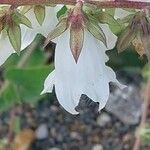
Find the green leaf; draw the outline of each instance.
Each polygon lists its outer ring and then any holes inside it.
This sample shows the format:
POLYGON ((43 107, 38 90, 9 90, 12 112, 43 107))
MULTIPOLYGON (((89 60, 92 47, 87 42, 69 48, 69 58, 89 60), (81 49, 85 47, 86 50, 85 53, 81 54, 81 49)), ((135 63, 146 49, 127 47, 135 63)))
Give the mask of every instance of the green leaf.
POLYGON ((105 9, 105 12, 110 15, 113 16, 115 15, 115 9, 113 8, 109 8, 105 9))
POLYGON ((42 96, 40 96, 40 94, 43 88, 44 84, 44 82, 49 73, 54 69, 53 65, 49 66, 45 66, 37 67, 31 68, 33 67, 21 69, 15 68, 11 68, 7 70, 6 69, 5 75, 4 75, 7 80, 6 84, 5 82, 5 87, 2 88, 0 92, 0 111, 4 111, 8 109, 14 105, 14 104, 22 102, 27 102, 34 103, 39 100, 42 96))
POLYGON ((100 23, 104 23, 105 25, 105 23, 109 25, 110 29, 114 32, 112 33, 118 34, 121 30, 121 26, 118 21, 113 18, 113 16, 108 13, 104 12, 100 11, 102 12, 100 12, 96 15, 96 19, 97 17, 100 23))
POLYGON ((106 37, 103 31, 99 25, 95 24, 90 21, 87 21, 86 23, 86 27, 89 32, 97 39, 103 42, 106 46, 107 47, 106 37))
POLYGON ((24 15, 18 12, 17 12, 13 15, 13 19, 15 23, 19 25, 19 24, 23 24, 30 28, 32 28, 32 24, 30 20, 24 15))
POLYGON ((150 76, 150 64, 146 64, 143 69, 143 75, 144 79, 147 79, 148 80, 150 76))
POLYGON ((7 32, 10 42, 12 45, 14 49, 17 53, 19 55, 20 54, 21 44, 21 30, 20 26, 15 24, 14 22, 12 25, 13 26, 11 26, 7 28, 7 32))
POLYGON ((67 11, 68 10, 66 6, 64 5, 57 13, 57 18, 59 18, 64 15, 67 11))
POLYGON ((20 96, 23 101, 29 101, 31 99, 36 98, 34 97, 38 98, 43 88, 43 84, 45 80, 49 73, 53 70, 53 66, 44 66, 46 67, 29 68, 23 69, 13 68, 8 70, 5 74, 6 78, 14 84, 15 84, 18 92, 20 96))
POLYGON ((38 5, 34 7, 34 12, 37 20, 40 25, 42 25, 44 21, 45 17, 45 6, 39 5, 38 5))

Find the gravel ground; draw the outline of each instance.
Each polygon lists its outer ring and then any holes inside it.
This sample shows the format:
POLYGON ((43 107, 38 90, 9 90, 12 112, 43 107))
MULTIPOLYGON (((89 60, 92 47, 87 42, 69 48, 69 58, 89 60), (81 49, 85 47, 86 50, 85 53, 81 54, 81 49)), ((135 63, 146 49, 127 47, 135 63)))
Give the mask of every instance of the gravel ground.
MULTIPOLYGON (((51 94, 44 99, 38 102, 37 106, 33 106, 28 104, 23 104, 15 108, 19 110, 19 115, 21 119, 21 129, 31 128, 35 130, 36 135, 36 139, 32 143, 29 150, 131 150, 133 146, 135 138, 135 131, 139 123, 138 119, 135 119, 137 123, 131 124, 129 119, 126 123, 120 118, 119 120, 120 115, 116 115, 116 111, 112 113, 106 109, 102 110, 99 114, 98 109, 98 103, 94 103, 88 98, 84 95, 81 96, 80 105, 76 108, 80 113, 80 115, 73 116, 66 112, 59 104, 56 98, 55 94, 51 94)), ((4 113, 0 114, 0 138, 4 138, 7 135, 8 131, 9 115, 9 111, 4 113)), ((119 100, 121 99, 119 94, 119 100)), ((130 93, 130 95, 134 95, 130 93)), ((131 117, 127 117, 131 119, 131 117)), ((145 148, 142 150, 146 150, 145 148)), ((135 113, 135 107, 134 110, 135 113)))
MULTIPOLYGON (((126 125, 121 122, 114 116, 108 113, 104 110, 100 113, 97 112, 97 104, 91 104, 90 109, 86 108, 85 110, 80 112, 80 115, 75 116, 71 115, 66 112, 61 108, 56 100, 52 101, 48 100, 41 100, 35 108, 27 104, 22 105, 20 113, 21 119, 21 125, 23 129, 26 128, 35 127, 36 131, 37 139, 32 143, 31 150, 103 150, 101 149, 108 150, 130 150, 133 144, 134 140, 134 132, 137 125, 126 125)), ((3 137, 5 136, 8 130, 8 122, 9 118, 6 118, 7 114, 3 114, 1 117, 1 121, 3 125, 1 125, 0 136, 3 137)), ((54 97, 49 97, 50 100, 54 97)))

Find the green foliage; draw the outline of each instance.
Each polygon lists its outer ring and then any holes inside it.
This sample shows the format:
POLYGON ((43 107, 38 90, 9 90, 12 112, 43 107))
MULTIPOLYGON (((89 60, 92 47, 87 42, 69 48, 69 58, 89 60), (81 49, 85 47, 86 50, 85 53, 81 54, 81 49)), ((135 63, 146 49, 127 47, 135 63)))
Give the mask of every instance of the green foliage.
POLYGON ((16 103, 27 102, 34 103, 38 101, 42 96, 40 96, 40 94, 44 86, 44 83, 45 79, 48 75, 53 69, 53 65, 47 66, 49 65, 45 65, 46 59, 41 49, 37 47, 32 53, 29 58, 26 62, 22 67, 18 67, 18 64, 23 58, 30 49, 30 48, 25 50, 22 52, 20 57, 19 57, 15 54, 11 56, 5 64, 4 66, 6 67, 4 73, 5 82, 1 89, 0 90, 0 111, 4 111, 8 109, 14 105, 16 103))
POLYGON ((148 80, 150 76, 150 64, 146 64, 143 69, 143 75, 144 79, 148 80))
POLYGON ((142 141, 142 144, 145 145, 150 146, 150 142, 149 144, 150 138, 150 128, 148 127, 146 127, 142 129, 140 133, 142 141))
POLYGON ((67 12, 67 7, 64 5, 57 13, 57 18, 59 18, 67 12))

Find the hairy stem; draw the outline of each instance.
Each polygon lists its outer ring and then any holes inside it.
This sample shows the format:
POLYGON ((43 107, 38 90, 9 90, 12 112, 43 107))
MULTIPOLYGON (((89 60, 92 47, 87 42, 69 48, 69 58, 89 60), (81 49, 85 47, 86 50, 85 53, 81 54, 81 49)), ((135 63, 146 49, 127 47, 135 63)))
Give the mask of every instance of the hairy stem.
MULTIPOLYGON (((139 133, 140 131, 140 130, 144 128, 146 122, 148 111, 148 110, 150 103, 150 93, 149 95, 150 91, 150 78, 145 89, 144 100, 143 110, 140 124, 139 129, 139 133)), ((134 145, 133 150, 140 150, 140 142, 141 144, 140 134, 138 134, 136 138, 135 144, 134 145)))
MULTIPOLYGON (((86 3, 94 4, 103 8, 119 8, 117 7, 126 8, 132 8, 139 9, 150 8, 150 3, 146 2, 142 2, 143 1, 141 0, 141 2, 136 2, 131 0, 130 1, 122 0, 117 0, 113 1, 109 0, 85 0, 86 3)), ((76 2, 76 0, 0 0, 0 4, 5 4, 21 6, 22 5, 31 5, 48 4, 57 4, 74 5, 76 2)))

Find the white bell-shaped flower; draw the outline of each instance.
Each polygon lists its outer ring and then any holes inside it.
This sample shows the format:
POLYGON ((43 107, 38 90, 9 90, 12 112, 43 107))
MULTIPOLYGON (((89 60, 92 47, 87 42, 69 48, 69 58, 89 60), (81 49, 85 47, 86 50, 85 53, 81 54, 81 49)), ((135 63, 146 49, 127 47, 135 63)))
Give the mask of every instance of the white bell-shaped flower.
MULTIPOLYGON (((24 50, 27 46, 31 44, 37 34, 40 33, 45 36, 53 29, 57 22, 56 12, 55 11, 53 7, 46 7, 46 14, 45 19, 42 26, 40 26, 36 19, 36 18, 32 9, 26 13, 26 17, 31 21, 33 29, 27 27, 24 25, 20 25, 21 29, 21 36, 22 34, 21 43, 21 50, 24 50)), ((5 31, 1 31, 3 32, 0 35, 0 67, 3 64, 12 53, 15 53, 15 51, 9 40, 8 36, 7 36, 5 31)))
MULTIPOLYGON (((55 59, 55 70, 49 75, 45 81, 43 93, 52 92, 53 86, 55 86, 56 95, 61 105, 69 112, 73 114, 79 114, 75 109, 79 102, 79 100, 82 94, 85 94, 94 101, 99 103, 99 111, 105 106, 109 96, 109 82, 116 82, 120 85, 116 78, 115 74, 111 68, 104 64, 108 61, 108 57, 105 53, 107 49, 104 44, 93 37, 89 32, 85 30, 84 37, 84 44, 80 55, 77 64, 75 61, 70 49, 69 36, 69 31, 62 34, 59 38, 56 46, 55 59)), ((112 49, 115 45, 117 38, 109 29, 108 25, 102 25, 102 28, 107 37, 108 49, 112 49)))

